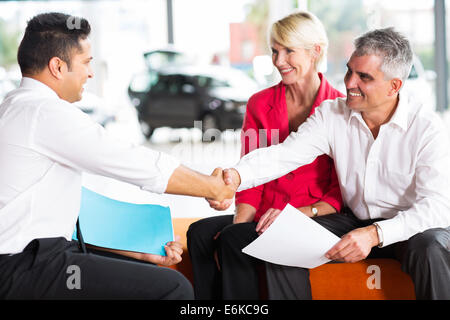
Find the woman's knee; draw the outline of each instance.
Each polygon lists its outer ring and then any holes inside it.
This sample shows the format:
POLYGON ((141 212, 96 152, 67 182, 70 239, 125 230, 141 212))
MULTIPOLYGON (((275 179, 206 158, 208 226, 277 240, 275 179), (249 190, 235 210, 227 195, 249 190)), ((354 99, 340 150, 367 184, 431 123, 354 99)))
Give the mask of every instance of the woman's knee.
POLYGON ((220 231, 228 224, 229 224, 228 220, 233 221, 225 216, 221 216, 219 217, 215 217, 205 218, 197 221, 191 224, 188 229, 187 233, 187 237, 188 241, 195 241, 207 239, 208 240, 213 238, 215 234, 220 231))
POLYGON ((237 224, 232 224, 226 227, 222 230, 218 239, 219 245, 221 247, 231 247, 236 248, 240 251, 242 246, 245 246, 255 239, 258 236, 255 230, 256 224, 254 223, 239 223, 237 224))

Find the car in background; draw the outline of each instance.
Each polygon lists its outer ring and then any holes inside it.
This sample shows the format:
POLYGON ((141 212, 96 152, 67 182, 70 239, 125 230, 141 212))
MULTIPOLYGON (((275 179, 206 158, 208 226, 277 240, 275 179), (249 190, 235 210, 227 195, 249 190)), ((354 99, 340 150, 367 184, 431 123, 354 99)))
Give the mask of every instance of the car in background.
POLYGON ((158 69, 147 70, 133 77, 128 88, 128 93, 131 101, 138 113, 138 118, 145 136, 150 138, 155 129, 160 127, 183 128, 193 127, 196 121, 201 121, 202 131, 205 132, 210 129, 224 130, 241 128, 248 98, 259 89, 257 84, 243 72, 228 67, 211 65, 204 66, 192 65, 188 66, 176 65, 169 65, 158 69))
POLYGON ((190 65, 195 63, 194 57, 189 55, 186 53, 177 49, 173 46, 170 45, 163 48, 154 49, 143 53, 143 58, 146 66, 149 71, 154 71, 166 67, 171 66, 190 65))
POLYGON ((407 92, 421 101, 425 105, 423 106, 431 110, 436 111, 436 99, 435 90, 433 84, 436 78, 436 73, 431 70, 425 70, 420 60, 417 56, 413 56, 413 64, 409 76, 401 90, 407 92))

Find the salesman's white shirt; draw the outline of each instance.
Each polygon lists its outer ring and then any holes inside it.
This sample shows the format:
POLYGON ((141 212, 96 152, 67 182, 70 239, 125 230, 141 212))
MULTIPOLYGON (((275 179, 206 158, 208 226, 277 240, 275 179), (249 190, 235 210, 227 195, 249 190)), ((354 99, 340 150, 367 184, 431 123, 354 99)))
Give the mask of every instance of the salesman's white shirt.
POLYGON ((242 182, 239 190, 250 188, 280 177, 300 166, 310 163, 319 155, 326 154, 333 158, 344 202, 361 220, 380 218, 388 219, 378 223, 383 231, 384 246, 400 241, 406 240, 413 235, 430 228, 450 226, 450 147, 448 134, 437 114, 424 109, 421 105, 406 95, 401 94, 399 103, 395 112, 389 122, 381 126, 378 136, 375 140, 360 113, 349 109, 346 105, 345 98, 325 101, 305 123, 300 126, 297 132, 293 132, 283 143, 254 151, 245 156, 235 167, 240 174, 242 182))
POLYGON ((79 211, 81 193, 82 171, 106 176, 134 184, 150 192, 163 193, 166 189, 169 177, 179 164, 178 160, 164 153, 156 152, 144 147, 121 143, 109 137, 101 126, 92 121, 89 116, 73 105, 59 98, 55 92, 43 83, 30 78, 23 78, 19 88, 9 93, 0 107, 0 254, 21 252, 28 243, 36 238, 63 237, 70 241, 79 211))

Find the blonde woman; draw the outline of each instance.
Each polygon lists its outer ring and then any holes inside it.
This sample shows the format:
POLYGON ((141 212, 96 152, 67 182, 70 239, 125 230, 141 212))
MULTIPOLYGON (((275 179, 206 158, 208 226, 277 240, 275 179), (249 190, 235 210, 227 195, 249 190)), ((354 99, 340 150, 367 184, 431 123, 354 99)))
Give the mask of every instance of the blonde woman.
MULTIPOLYGON (((258 269, 262 262, 242 253, 240 250, 265 231, 288 203, 299 209, 299 214, 305 214, 312 217, 330 214, 341 211, 342 201, 332 159, 327 156, 320 156, 312 163, 299 168, 274 181, 236 194, 236 215, 223 215, 204 219, 192 224, 188 232, 188 247, 193 265, 195 295, 197 299, 256 299, 260 298, 258 269)), ((270 43, 273 63, 280 73, 282 80, 276 85, 256 93, 249 99, 241 137, 243 156, 259 146, 266 146, 283 141, 305 121, 324 100, 344 96, 331 86, 318 70, 325 57, 328 44, 326 33, 321 22, 313 14, 306 12, 296 12, 274 23, 270 32, 270 43)), ((218 210, 223 210, 229 207, 229 202, 216 203, 211 201, 210 206, 218 210)))

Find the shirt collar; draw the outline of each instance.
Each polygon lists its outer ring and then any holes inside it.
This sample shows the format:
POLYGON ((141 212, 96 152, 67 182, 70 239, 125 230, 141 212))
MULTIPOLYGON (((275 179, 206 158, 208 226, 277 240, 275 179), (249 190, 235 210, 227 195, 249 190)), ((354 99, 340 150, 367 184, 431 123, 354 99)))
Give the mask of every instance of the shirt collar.
POLYGON ((409 112, 407 95, 404 95, 399 93, 399 101, 396 109, 393 115, 388 123, 392 123, 395 124, 401 128, 405 131, 407 130, 408 124, 408 112, 409 112))
POLYGON ((21 88, 28 89, 39 90, 40 93, 45 95, 46 96, 50 96, 54 97, 59 98, 56 92, 48 86, 42 82, 38 80, 28 77, 22 77, 20 85, 21 88))
MULTIPOLYGON (((399 101, 395 111, 393 115, 387 124, 394 124, 396 125, 405 131, 407 130, 408 124, 407 122, 408 118, 408 107, 407 96, 399 93, 399 101)), ((354 116, 356 118, 363 123, 365 123, 360 112, 354 110, 350 110, 350 115, 348 121, 349 125, 351 120, 354 116)))
POLYGON ((350 109, 347 107, 350 111, 350 114, 348 119, 347 124, 350 125, 351 119, 354 118, 358 119, 360 122, 365 123, 362 117, 360 112, 358 111, 357 111, 350 109))

